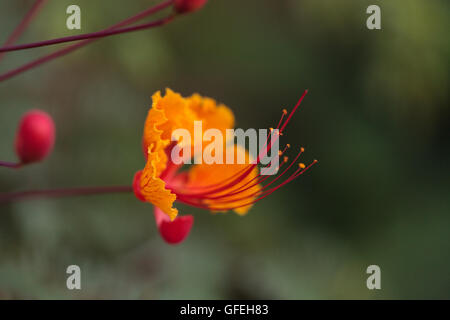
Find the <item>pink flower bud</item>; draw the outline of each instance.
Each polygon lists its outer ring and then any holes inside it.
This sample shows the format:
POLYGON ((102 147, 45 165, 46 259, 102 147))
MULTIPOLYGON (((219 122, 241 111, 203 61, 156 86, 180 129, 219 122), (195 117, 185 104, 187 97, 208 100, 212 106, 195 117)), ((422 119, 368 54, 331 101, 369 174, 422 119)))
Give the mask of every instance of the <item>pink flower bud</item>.
POLYGON ((193 225, 194 219, 192 215, 178 216, 172 222, 166 214, 159 209, 160 208, 155 207, 154 209, 155 219, 161 236, 167 243, 172 244, 176 244, 180 243, 185 240, 189 233, 193 225))
POLYGON ((175 0, 175 4, 174 2, 176 12, 181 13, 193 12, 201 8, 205 5, 208 0, 175 0))
POLYGON ((23 164, 40 161, 48 155, 52 151, 55 139, 55 128, 53 120, 49 114, 39 110, 32 110, 23 115, 20 121, 16 136, 15 145, 16 152, 22 163, 23 164))

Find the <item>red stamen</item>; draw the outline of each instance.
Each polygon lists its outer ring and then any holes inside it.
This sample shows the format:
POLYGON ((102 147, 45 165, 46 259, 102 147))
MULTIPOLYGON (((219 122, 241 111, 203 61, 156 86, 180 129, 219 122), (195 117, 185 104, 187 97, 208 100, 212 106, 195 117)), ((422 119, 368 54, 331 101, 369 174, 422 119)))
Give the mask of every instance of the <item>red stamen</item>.
MULTIPOLYGON (((229 191, 231 192, 235 192, 239 191, 239 193, 251 188, 263 182, 269 178, 270 177, 272 177, 270 175, 264 176, 261 175, 261 173, 258 173, 258 175, 247 182, 243 185, 236 189, 232 190, 229 191), (242 189, 255 180, 257 180, 258 181, 251 186, 243 190, 240 189, 242 189)), ((287 157, 284 157, 284 159, 281 165, 277 170, 277 171, 283 167, 283 166, 287 161, 287 157)), ((269 165, 269 164, 265 166, 263 167, 268 167, 269 165)), ((288 145, 289 147, 291 146, 289 145, 288 145)), ((302 150, 304 150, 303 147, 302 150)), ((210 198, 208 199, 213 199, 211 198, 210 198)))
MULTIPOLYGON (((300 151, 298 154, 288 167, 279 175, 276 176, 271 182, 266 185, 262 187, 262 189, 250 195, 248 195, 244 198, 252 197, 256 195, 274 183, 286 173, 292 166, 297 160, 303 152, 304 150, 302 147, 300 151)), ((258 182, 247 188, 236 193, 236 190, 232 190, 233 192, 218 196, 214 197, 205 197, 205 199, 219 199, 229 197, 236 194, 241 193, 259 184, 259 182, 258 182)), ((272 176, 267 176, 263 178, 261 182, 263 182, 272 176)))
POLYGON ((290 148, 290 144, 287 144, 283 150, 279 152, 279 156, 283 155, 285 153, 288 148, 290 148))
POLYGON ((175 190, 171 190, 178 195, 183 196, 187 196, 197 198, 203 198, 207 195, 217 193, 223 191, 224 191, 237 184, 247 177, 249 175, 256 165, 257 164, 252 164, 254 165, 249 165, 249 167, 246 172, 245 172, 229 183, 225 184, 224 186, 218 187, 215 189, 205 192, 193 193, 187 192, 182 192, 175 190))
MULTIPOLYGON (((261 174, 260 172, 258 175, 246 183, 242 186, 241 185, 238 189, 232 190, 242 192, 255 186, 263 182, 269 178, 270 176, 271 175, 263 176, 261 174), (256 180, 257 180, 253 185, 243 190, 241 190, 253 181, 256 180)), ((277 169, 277 171, 281 169, 287 161, 287 157, 284 157, 284 159, 281 164, 277 169)), ((266 167, 270 166, 268 165, 264 166, 266 167)))
POLYGON ((230 176, 219 182, 201 186, 193 186, 189 187, 189 190, 201 190, 213 188, 223 185, 226 182, 232 179, 234 179, 238 177, 249 169, 250 166, 253 166, 251 165, 249 165, 247 166, 236 173, 230 176))
POLYGON ((287 115, 287 110, 285 109, 283 109, 281 119, 280 118, 279 122, 277 126, 277 128, 278 130, 280 126, 285 115, 287 115))
MULTIPOLYGON (((229 184, 232 186, 236 184, 244 179, 250 174, 253 168, 260 164, 260 159, 262 155, 263 151, 260 151, 260 152, 256 160, 256 164, 252 164, 243 169, 234 175, 232 176, 237 176, 236 180, 229 184)), ((266 148, 265 153, 263 154, 267 154, 273 145, 272 139, 271 139, 273 132, 272 128, 266 139, 265 145, 262 149, 266 148), (272 142, 270 147, 267 147, 267 142, 270 140, 272 142)), ((213 186, 217 186, 223 184, 223 181, 226 181, 230 179, 230 177, 222 181, 213 185, 213 186)), ((208 194, 214 193, 215 190, 211 190, 208 194)), ((282 120, 284 113, 284 111, 281 118, 282 120)), ((186 195, 186 193, 183 194, 186 195)))
POLYGON ((303 94, 292 111, 291 112, 283 125, 280 130, 282 132, 283 132, 286 126, 289 122, 293 115, 300 105, 302 101, 308 92, 308 90, 305 90, 303 94))
MULTIPOLYGON (((317 163, 317 160, 315 160, 309 165, 303 169, 300 168, 296 170, 296 172, 290 176, 290 177, 280 184, 270 189, 258 198, 254 200, 247 203, 232 207, 213 207, 209 206, 208 209, 214 211, 224 211, 233 210, 251 205, 267 197, 280 188, 284 186, 298 177, 308 170, 315 164, 317 163)), ((254 196, 248 196, 250 197, 246 197, 239 199, 233 199, 227 202, 233 202, 242 201, 248 198, 252 198, 254 196)))
MULTIPOLYGON (((217 188, 222 185, 227 181, 233 179, 231 178, 235 178, 235 180, 229 184, 233 185, 238 182, 235 181, 240 181, 250 174, 252 170, 250 170, 250 168, 252 169, 258 165, 260 163, 259 160, 262 150, 256 161, 256 164, 251 164, 247 166, 241 170, 227 178, 217 183, 212 184, 204 186, 192 187, 188 188, 191 190, 200 190, 212 188, 217 188)), ((195 195, 205 194, 205 192, 199 193, 184 193, 180 191, 176 191, 176 189, 174 188, 169 188, 173 191, 178 194, 183 195, 192 195, 197 194, 195 195)), ((266 146, 270 136, 272 136, 270 132, 266 139, 266 143, 265 146, 266 146)), ((216 192, 217 189, 213 189, 208 191, 208 193, 216 192)))
MULTIPOLYGON (((302 147, 300 151, 291 163, 282 173, 278 175, 270 182, 264 186, 263 186, 261 190, 253 194, 248 196, 249 197, 253 196, 257 194, 261 191, 265 189, 274 183, 286 173, 292 166, 297 160, 304 151, 304 147, 303 149, 302 147)), ((240 193, 252 188, 261 183, 265 181, 269 178, 273 176, 268 175, 258 181, 249 187, 245 188, 244 190, 240 190, 238 193, 240 193)), ((222 196, 224 197, 233 195, 237 193, 231 193, 233 194, 229 194, 222 196)), ((285 163, 283 161, 282 165, 285 163)), ((260 174, 257 176, 261 176, 260 174)))

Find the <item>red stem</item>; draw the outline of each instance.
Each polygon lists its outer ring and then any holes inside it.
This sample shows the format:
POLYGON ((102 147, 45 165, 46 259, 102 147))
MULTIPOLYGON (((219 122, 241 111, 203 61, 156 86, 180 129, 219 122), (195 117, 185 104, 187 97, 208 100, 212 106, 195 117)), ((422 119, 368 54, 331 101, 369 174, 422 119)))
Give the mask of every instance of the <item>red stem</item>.
MULTIPOLYGON (((215 194, 222 191, 226 190, 228 188, 233 186, 246 178, 256 166, 260 163, 260 159, 263 155, 268 153, 271 149, 276 140, 272 139, 279 139, 279 137, 282 133, 288 123, 306 95, 309 90, 305 90, 301 97, 285 121, 280 130, 279 128, 283 119, 287 112, 284 110, 281 118, 278 124, 276 129, 279 129, 279 134, 277 134, 275 138, 272 138, 274 132, 271 130, 270 134, 267 136, 265 144, 263 148, 258 155, 256 162, 258 164, 252 164, 248 166, 248 171, 244 167, 243 172, 245 172, 241 175, 239 174, 236 179, 232 181, 224 186, 220 187, 204 192, 184 192, 173 190, 178 196, 187 196, 199 198, 203 198, 207 195, 215 194), (266 144, 270 141, 270 145, 266 144)), ((217 183, 212 186, 218 186, 222 184, 222 182, 217 183)), ((224 180, 228 180, 228 178, 224 180)))
MULTIPOLYGON (((46 2, 48 0, 36 0, 34 4, 30 10, 27 13, 20 23, 13 32, 4 44, 5 47, 13 44, 20 36, 25 30, 33 19, 37 14, 42 7, 46 2)), ((1 50, 0 53, 0 61, 4 55, 1 50)))
POLYGON ((3 161, 0 161, 0 166, 5 167, 16 169, 21 167, 23 165, 20 163, 15 163, 3 161))
MULTIPOLYGON (((94 38, 90 39, 87 39, 80 42, 64 48, 55 52, 37 59, 26 64, 22 66, 0 75, 0 82, 4 81, 13 77, 21 73, 31 69, 40 65, 44 63, 65 55, 90 43, 96 40, 98 38, 94 38)), ((99 32, 108 32, 112 30, 118 29, 134 23, 173 4, 173 0, 168 0, 164 2, 145 10, 138 14, 122 21, 108 28, 99 32)), ((171 21, 172 17, 168 18, 162 19, 152 23, 154 27, 155 26, 159 26, 171 21)))
POLYGON ((8 52, 39 47, 46 46, 63 43, 76 41, 88 39, 106 37, 123 33, 137 31, 161 25, 162 24, 170 22, 173 18, 173 16, 166 17, 167 18, 152 22, 138 25, 131 27, 124 28, 111 30, 105 31, 107 30, 90 33, 54 39, 33 43, 19 45, 7 47, 0 48, 0 52, 8 52))
POLYGON ((124 193, 133 192, 132 186, 104 186, 102 187, 85 187, 62 189, 36 190, 5 193, 0 193, 0 203, 4 202, 8 202, 16 200, 20 200, 25 198, 42 197, 66 197, 70 196, 91 195, 101 194, 120 193, 124 193))

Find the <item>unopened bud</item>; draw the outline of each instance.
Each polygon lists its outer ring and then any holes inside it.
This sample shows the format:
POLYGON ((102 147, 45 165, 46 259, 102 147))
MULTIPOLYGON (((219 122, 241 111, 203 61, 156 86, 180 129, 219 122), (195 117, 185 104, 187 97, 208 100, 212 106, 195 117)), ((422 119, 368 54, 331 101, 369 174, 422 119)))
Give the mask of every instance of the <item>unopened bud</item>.
POLYGON ((15 145, 16 152, 21 161, 22 164, 25 164, 39 161, 45 158, 53 149, 55 138, 55 128, 53 120, 49 114, 39 110, 32 110, 25 114, 20 121, 16 136, 15 145))
POLYGON ((170 221, 169 217, 164 213, 156 206, 154 209, 155 218, 161 237, 168 243, 173 245, 178 244, 184 241, 189 234, 193 226, 194 218, 192 215, 177 216, 174 221, 170 221))

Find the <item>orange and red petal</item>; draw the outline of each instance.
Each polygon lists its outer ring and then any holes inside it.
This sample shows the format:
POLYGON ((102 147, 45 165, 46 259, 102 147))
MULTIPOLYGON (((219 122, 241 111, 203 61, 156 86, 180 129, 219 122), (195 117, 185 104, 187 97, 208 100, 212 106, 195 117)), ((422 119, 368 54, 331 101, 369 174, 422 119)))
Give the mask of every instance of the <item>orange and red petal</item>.
POLYGON ((158 153, 149 152, 147 163, 140 176, 138 192, 146 201, 151 203, 155 206, 160 208, 171 220, 175 219, 178 213, 177 209, 173 208, 173 204, 176 199, 176 195, 166 188, 166 182, 157 176, 156 164, 158 163, 158 153))

